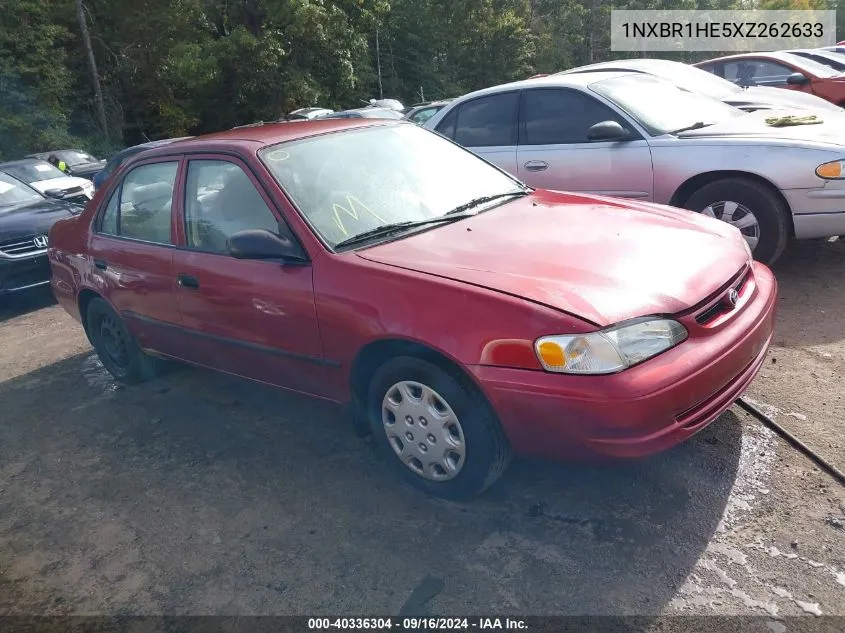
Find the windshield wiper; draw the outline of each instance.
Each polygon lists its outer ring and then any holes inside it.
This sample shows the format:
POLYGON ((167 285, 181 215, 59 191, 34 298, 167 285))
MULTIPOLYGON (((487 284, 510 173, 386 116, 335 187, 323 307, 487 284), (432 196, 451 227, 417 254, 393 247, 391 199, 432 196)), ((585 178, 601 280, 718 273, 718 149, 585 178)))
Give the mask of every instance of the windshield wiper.
POLYGON ((677 134, 682 132, 700 129, 709 126, 714 125, 714 123, 707 123, 700 121, 691 125, 667 132, 670 134, 677 134))
POLYGON ((479 197, 471 200, 453 209, 445 214, 447 216, 458 214, 485 203, 506 197, 515 196, 521 196, 528 195, 529 191, 525 190, 520 190, 503 193, 479 197))
POLYGON ((398 232, 422 226, 438 223, 447 223, 460 220, 475 214, 462 214, 460 215, 451 215, 415 221, 406 221, 382 225, 353 236, 340 242, 335 245, 335 249, 342 247, 358 244, 376 238, 392 234, 398 232))
POLYGON ((529 192, 525 190, 521 190, 476 198, 451 210, 444 215, 423 220, 397 222, 379 226, 356 235, 335 244, 335 249, 358 244, 380 237, 422 226, 439 223, 449 223, 476 215, 476 213, 465 213, 470 209, 484 203, 506 197, 527 195, 529 192))

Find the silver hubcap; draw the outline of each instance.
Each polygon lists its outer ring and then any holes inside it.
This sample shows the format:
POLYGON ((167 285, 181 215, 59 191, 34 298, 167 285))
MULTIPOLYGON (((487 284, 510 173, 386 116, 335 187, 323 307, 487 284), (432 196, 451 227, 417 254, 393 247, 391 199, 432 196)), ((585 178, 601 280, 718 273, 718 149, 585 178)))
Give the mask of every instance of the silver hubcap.
POLYGON ((466 452, 465 439, 459 420, 447 402, 436 391, 421 383, 410 381, 401 381, 388 389, 382 403, 382 419, 386 434, 395 453, 410 470, 427 479, 435 481, 446 481, 455 477, 464 465, 466 452))
POLYGON ((733 201, 714 202, 700 212, 704 215, 724 221, 734 226, 739 229, 752 251, 755 250, 760 238, 760 228, 759 223, 755 215, 745 206, 733 201))

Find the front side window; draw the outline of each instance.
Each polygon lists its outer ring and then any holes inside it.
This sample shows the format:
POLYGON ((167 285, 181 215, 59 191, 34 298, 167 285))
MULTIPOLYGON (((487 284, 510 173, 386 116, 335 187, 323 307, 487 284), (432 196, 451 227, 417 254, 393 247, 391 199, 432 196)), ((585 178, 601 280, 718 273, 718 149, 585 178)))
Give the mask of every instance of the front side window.
POLYGON ((587 133, 590 128, 597 123, 610 120, 615 121, 627 129, 631 127, 612 110, 592 97, 573 90, 559 89, 533 89, 524 91, 523 104, 524 139, 519 140, 521 144, 532 145, 569 144, 588 143, 587 133))
POLYGON ((317 234, 332 248, 338 243, 380 226, 440 217, 459 206, 481 197, 524 190, 519 182, 467 151, 436 134, 410 123, 398 123, 359 129, 350 129, 271 146, 260 151, 259 156, 317 234))
POLYGON ((506 146, 516 145, 516 109, 519 98, 519 93, 515 92, 499 94, 479 98, 463 103, 458 111, 454 140, 465 147, 506 146))
POLYGON ((786 83, 786 79, 793 73, 792 69, 782 64, 765 60, 743 60, 725 63, 725 78, 734 83, 741 86, 753 86, 759 84, 765 84, 786 83))
POLYGON ((139 166, 127 173, 121 185, 112 195, 102 217, 99 230, 105 234, 163 244, 172 244, 171 221, 171 209, 174 186, 178 169, 178 162, 172 161, 139 166))
POLYGON ((246 173, 236 164, 219 160, 191 160, 188 164, 187 180, 185 194, 185 220, 187 244, 189 248, 215 253, 223 254, 227 252, 227 240, 233 234, 244 230, 265 229, 277 234, 279 230, 278 221, 246 173))

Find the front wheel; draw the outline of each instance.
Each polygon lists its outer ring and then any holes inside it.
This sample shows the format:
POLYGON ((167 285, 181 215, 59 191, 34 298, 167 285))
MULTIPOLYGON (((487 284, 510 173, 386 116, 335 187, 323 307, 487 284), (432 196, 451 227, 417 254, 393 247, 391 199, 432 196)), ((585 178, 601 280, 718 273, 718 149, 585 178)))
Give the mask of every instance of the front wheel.
POLYGON ((396 357, 383 364, 372 377, 368 393, 368 415, 374 435, 393 471, 417 488, 436 496, 453 500, 467 500, 483 492, 501 476, 510 461, 510 448, 494 412, 478 389, 456 371, 448 371, 415 357, 396 357))
POLYGON ((102 364, 116 380, 128 384, 138 383, 152 378, 156 375, 158 366, 157 360, 145 354, 127 328, 124 322, 106 301, 96 297, 89 304, 86 313, 86 320, 89 337, 102 364))
POLYGON ((789 240, 789 209, 775 192, 765 185, 746 178, 726 178, 708 184, 695 191, 685 203, 683 207, 729 223, 739 229, 752 251, 754 258, 767 264, 772 264, 781 256, 789 240))

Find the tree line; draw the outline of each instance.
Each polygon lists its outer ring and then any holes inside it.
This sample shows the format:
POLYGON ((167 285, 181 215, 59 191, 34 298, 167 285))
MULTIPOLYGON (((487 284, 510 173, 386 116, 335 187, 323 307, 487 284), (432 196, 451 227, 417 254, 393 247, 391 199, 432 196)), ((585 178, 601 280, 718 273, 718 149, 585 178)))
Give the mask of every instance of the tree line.
MULTIPOLYGON (((845 0, 181 0, 1 0, 0 9, 0 159, 12 159, 31 152, 73 146, 104 155, 128 144, 225 129, 241 124, 273 120, 298 107, 316 105, 338 109, 356 107, 375 97, 396 98, 407 104, 463 94, 473 89, 624 55, 610 51, 610 10, 617 9, 835 8, 841 1, 845 24, 845 0)), ((663 56, 688 62, 714 55, 677 53, 663 56)))

